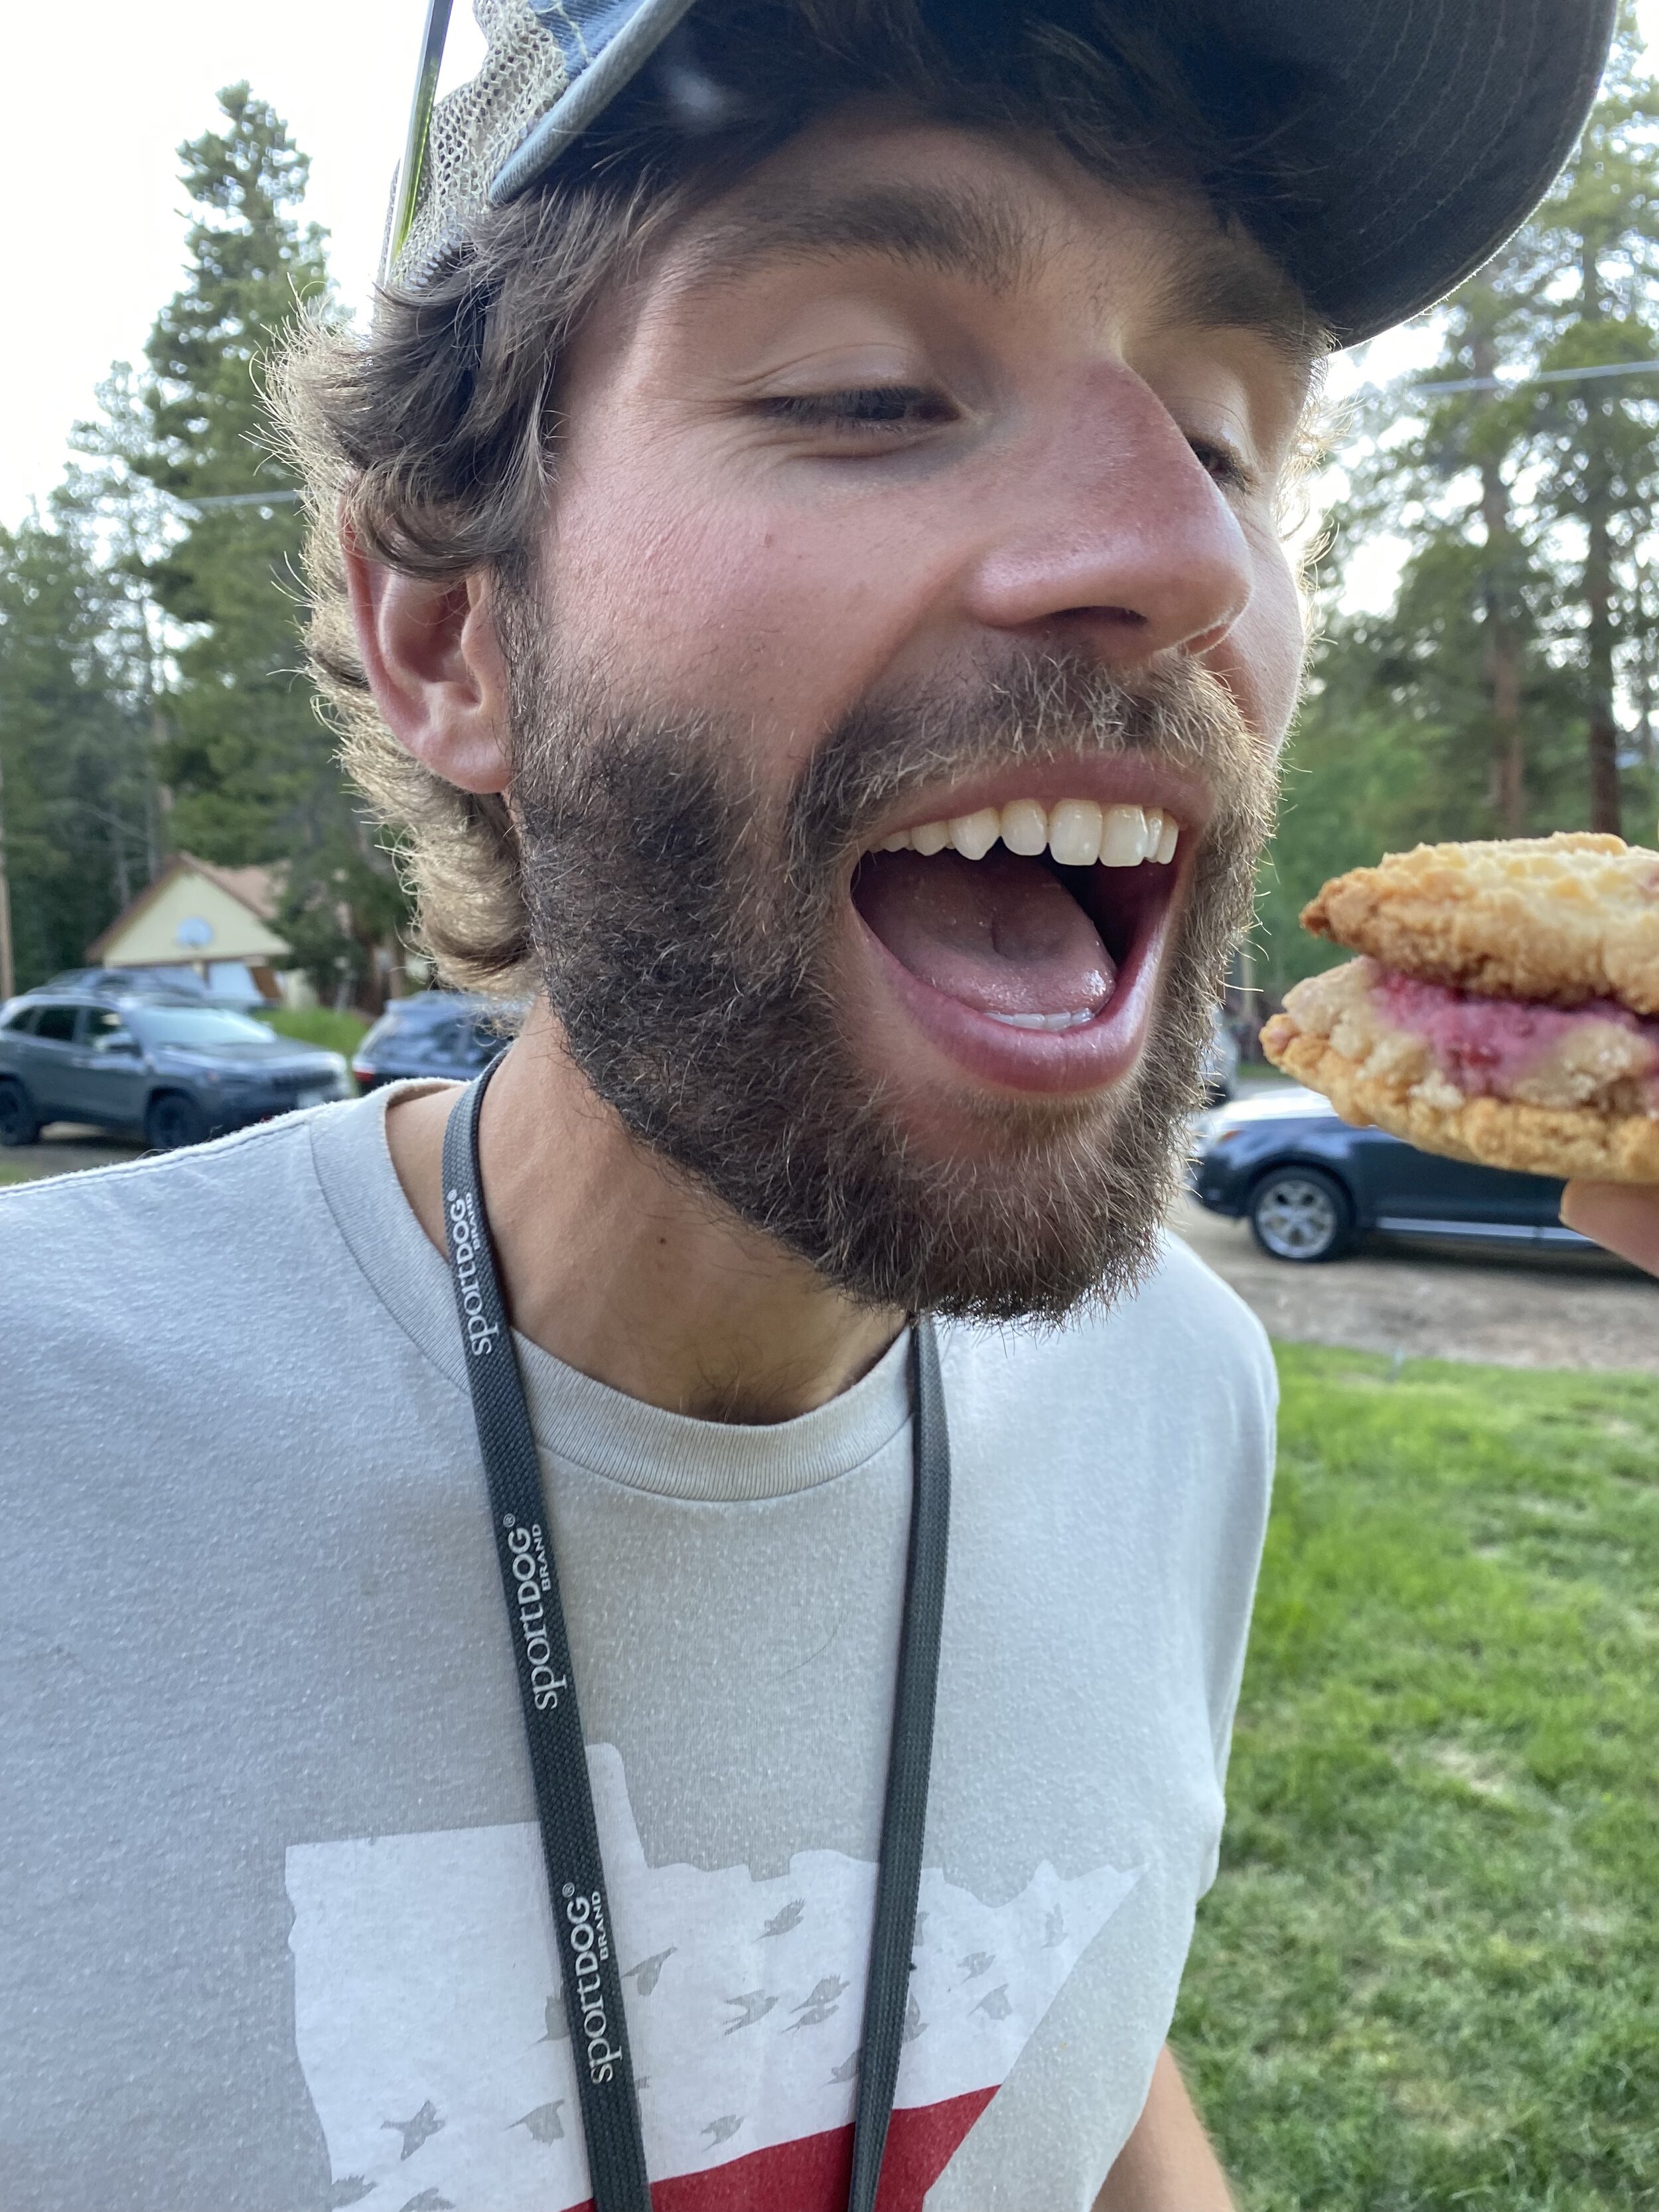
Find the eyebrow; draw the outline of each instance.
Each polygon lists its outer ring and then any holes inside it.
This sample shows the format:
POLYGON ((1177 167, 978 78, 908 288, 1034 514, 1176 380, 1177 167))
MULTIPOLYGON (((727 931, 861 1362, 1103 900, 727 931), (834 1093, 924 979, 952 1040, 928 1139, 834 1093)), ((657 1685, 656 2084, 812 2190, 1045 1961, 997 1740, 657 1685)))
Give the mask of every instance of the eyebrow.
MULTIPOLYGON (((781 194, 725 221, 690 243, 675 288, 692 290, 742 282, 771 262, 838 261, 867 255, 970 281, 996 294, 1015 291, 1033 275, 1051 241, 1050 229, 1010 198, 995 191, 967 194, 913 185, 889 185, 828 199, 803 191, 781 194)), ((1233 222, 1223 218, 1209 231, 1184 236, 1161 290, 1160 305, 1173 320, 1205 331, 1239 330, 1258 336, 1290 364, 1308 372, 1329 350, 1329 339, 1292 280, 1233 222)))
POLYGON ((766 262, 832 260, 866 254, 970 279, 998 292, 1015 289, 1035 266, 1042 244, 1036 224, 1001 195, 950 193, 916 185, 878 185, 836 198, 787 192, 751 208, 704 234, 691 248, 684 282, 691 288, 740 281, 766 262))
POLYGON ((1332 349, 1331 334, 1312 311, 1291 277, 1247 235, 1234 219, 1222 219, 1210 234, 1188 239, 1162 289, 1161 306, 1172 319, 1201 330, 1239 330, 1256 336, 1292 365, 1310 373, 1332 349))

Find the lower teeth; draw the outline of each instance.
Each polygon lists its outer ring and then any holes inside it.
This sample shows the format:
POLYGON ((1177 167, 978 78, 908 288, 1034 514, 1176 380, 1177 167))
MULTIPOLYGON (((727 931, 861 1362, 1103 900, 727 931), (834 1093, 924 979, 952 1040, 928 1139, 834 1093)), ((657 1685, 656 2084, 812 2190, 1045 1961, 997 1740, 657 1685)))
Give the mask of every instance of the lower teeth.
POLYGON ((988 1018, 1003 1024, 1020 1029, 1053 1032, 1067 1030, 1088 1023, 1095 1018, 1091 1009, 1051 1014, 1012 1014, 991 1012, 988 1018))

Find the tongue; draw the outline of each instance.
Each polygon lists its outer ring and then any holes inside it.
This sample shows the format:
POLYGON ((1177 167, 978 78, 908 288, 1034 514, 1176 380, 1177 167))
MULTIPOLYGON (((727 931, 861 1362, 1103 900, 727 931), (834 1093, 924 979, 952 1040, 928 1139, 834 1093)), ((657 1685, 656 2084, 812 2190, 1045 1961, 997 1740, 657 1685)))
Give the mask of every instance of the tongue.
POLYGON ((1057 877, 1038 860, 1017 857, 999 846, 977 862, 948 852, 930 857, 904 853, 871 854, 860 866, 854 896, 863 920, 896 958, 921 981, 977 1010, 1008 1018, 1094 1014, 1109 1000, 1115 979, 1115 967, 1093 923, 1057 877))

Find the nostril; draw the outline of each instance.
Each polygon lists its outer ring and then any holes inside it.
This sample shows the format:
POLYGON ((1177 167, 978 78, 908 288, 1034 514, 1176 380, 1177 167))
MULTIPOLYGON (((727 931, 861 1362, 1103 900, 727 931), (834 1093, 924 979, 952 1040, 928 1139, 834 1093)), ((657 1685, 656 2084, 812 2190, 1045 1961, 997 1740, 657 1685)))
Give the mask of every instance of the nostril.
POLYGON ((1109 605, 1084 605, 1058 610, 1047 618, 1043 626, 1066 632, 1079 630, 1095 630, 1103 626, 1137 630, 1147 628, 1148 617, 1128 606, 1109 605))

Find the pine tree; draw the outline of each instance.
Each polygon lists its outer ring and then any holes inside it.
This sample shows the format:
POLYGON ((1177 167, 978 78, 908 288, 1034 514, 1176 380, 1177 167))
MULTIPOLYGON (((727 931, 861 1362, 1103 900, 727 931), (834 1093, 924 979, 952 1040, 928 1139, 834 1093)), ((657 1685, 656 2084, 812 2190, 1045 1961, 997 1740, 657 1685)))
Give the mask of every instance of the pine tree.
POLYGON ((1394 605, 1384 616, 1329 616, 1315 659, 1308 700, 1289 752, 1285 809, 1260 903, 1272 989, 1334 957, 1296 931, 1295 913, 1328 875, 1422 839, 1532 834, 1586 825, 1611 830, 1656 798, 1653 693, 1659 672, 1659 588, 1650 556, 1659 495, 1659 373, 1578 378, 1578 370, 1659 357, 1659 85, 1644 72, 1632 14, 1626 5, 1602 96, 1556 189, 1516 238, 1436 313, 1443 347, 1434 369, 1372 396, 1342 456, 1351 485, 1338 538, 1346 557, 1378 530, 1407 545, 1394 605))
MULTIPOLYGON (((1562 581, 1542 543, 1547 526, 1522 489, 1534 411, 1531 394, 1502 386, 1534 364, 1539 331, 1537 295, 1549 276, 1532 234, 1527 232, 1459 289, 1441 313, 1442 355, 1426 377, 1403 380, 1376 395, 1362 412, 1356 447, 1346 458, 1355 492, 1342 517, 1341 538, 1348 548, 1378 526, 1403 538, 1411 549, 1386 631, 1393 642, 1378 664, 1378 681, 1395 690, 1407 679, 1436 700, 1429 714, 1459 760, 1450 779, 1476 807, 1469 834, 1517 836, 1554 823, 1543 818, 1564 803, 1558 780, 1561 730, 1541 713, 1540 686, 1553 719, 1561 714, 1560 689, 1542 664, 1543 630, 1561 597, 1562 581)), ((1351 647, 1352 626, 1340 634, 1351 647)))
POLYGON ((1513 459, 1519 441, 1512 403, 1484 387, 1495 379, 1502 349, 1517 317, 1516 257, 1512 253, 1498 269, 1482 271, 1462 287, 1455 304, 1445 354, 1449 368, 1468 363, 1468 380, 1477 387, 1450 420, 1443 409, 1431 429, 1447 464, 1471 471, 1478 485, 1480 537, 1471 582, 1480 629, 1480 672, 1486 690, 1492 811, 1500 835, 1519 836, 1528 827, 1527 743, 1522 707, 1527 648, 1535 628, 1536 571, 1515 514, 1511 486, 1513 459))
POLYGON ((172 732, 166 714, 170 675, 165 621, 152 591, 150 571, 171 535, 167 503, 139 467, 149 453, 149 422, 130 364, 118 361, 96 390, 97 416, 73 428, 72 459, 52 500, 53 511, 99 562, 106 621, 100 650, 115 695, 125 708, 133 733, 133 755, 129 769, 143 848, 142 882, 154 879, 164 856, 163 796, 157 773, 161 750, 172 732))
POLYGON ((188 235, 186 283, 159 316, 149 343, 148 448, 134 464, 187 518, 164 553, 147 566, 150 589, 181 635, 161 760, 173 801, 169 828, 173 843, 227 863, 282 863, 288 880, 282 927, 319 983, 373 982, 375 948, 404 918, 392 867, 361 823, 301 670, 299 555, 302 524, 295 477, 266 448, 260 368, 296 314, 327 298, 323 234, 299 219, 308 166, 274 111, 240 84, 219 95, 227 126, 182 147, 183 179, 197 211, 188 235))
MULTIPOLYGON (((1659 374, 1539 383, 1530 387, 1530 456, 1540 476, 1533 498, 1538 519, 1557 531, 1557 561, 1577 574, 1562 594, 1562 630, 1580 662, 1588 750, 1590 826, 1616 831, 1622 826, 1621 739, 1616 702, 1625 660, 1643 624, 1634 571, 1659 492, 1659 374)), ((1601 95, 1559 185, 1528 227, 1540 266, 1535 301, 1544 335, 1536 366, 1552 378, 1580 368, 1653 360, 1659 352, 1655 287, 1659 279, 1659 84, 1643 70, 1639 39, 1627 0, 1601 95)))
POLYGON ((86 948, 145 879, 149 830, 148 733, 133 713, 106 649, 112 626, 112 592, 94 548, 77 529, 72 511, 58 511, 57 529, 32 516, 14 532, 0 531, 0 785, 4 795, 4 861, 9 884, 16 987, 21 988, 84 960, 86 948))

